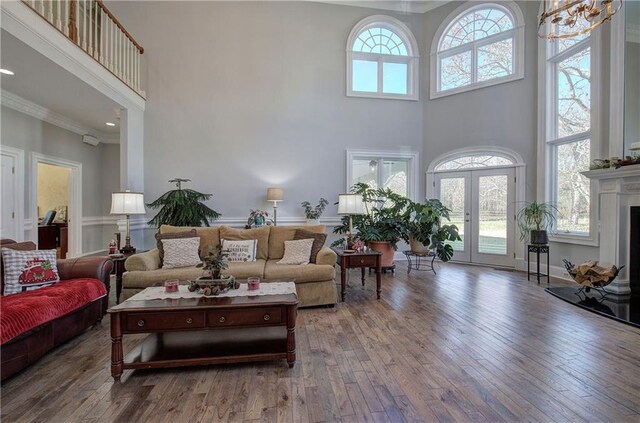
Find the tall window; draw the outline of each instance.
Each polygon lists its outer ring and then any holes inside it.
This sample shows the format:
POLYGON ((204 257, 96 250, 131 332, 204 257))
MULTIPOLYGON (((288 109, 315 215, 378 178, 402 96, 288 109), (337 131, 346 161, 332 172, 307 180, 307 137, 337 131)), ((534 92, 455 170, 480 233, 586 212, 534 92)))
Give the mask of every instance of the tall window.
POLYGON ((558 210, 556 233, 561 236, 589 236, 591 227, 590 214, 591 207, 590 181, 579 173, 589 169, 594 135, 592 128, 595 114, 592 105, 592 95, 594 91, 594 83, 593 36, 584 33, 574 38, 552 41, 542 41, 546 52, 544 77, 546 93, 545 136, 547 191, 547 199, 555 204, 558 210))
POLYGON ((359 22, 353 29, 349 37, 347 48, 347 95, 352 96, 416 100, 418 96, 417 91, 417 68, 418 62, 416 42, 410 31, 402 22, 387 16, 378 15, 369 17, 359 22))
POLYGON ((353 151, 349 150, 347 153, 347 173, 348 179, 347 184, 349 188, 357 183, 364 183, 373 188, 387 188, 396 193, 411 198, 415 197, 415 190, 417 182, 415 173, 417 158, 417 153, 410 153, 374 151, 353 151))
POLYGON ((449 19, 445 20, 436 34, 432 54, 432 73, 431 90, 432 98, 513 80, 523 76, 523 31, 524 25, 521 11, 515 3, 509 2, 502 4, 468 2, 453 12, 449 19))

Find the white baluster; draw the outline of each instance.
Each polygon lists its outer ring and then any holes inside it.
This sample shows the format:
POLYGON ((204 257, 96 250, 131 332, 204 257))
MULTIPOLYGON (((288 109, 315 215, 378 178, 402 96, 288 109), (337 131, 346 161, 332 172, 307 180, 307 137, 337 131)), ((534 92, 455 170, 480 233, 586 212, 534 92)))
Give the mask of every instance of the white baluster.
POLYGON ((53 0, 49 0, 48 3, 48 9, 47 18, 49 22, 53 24, 54 23, 53 10, 53 0))
POLYGON ((63 31, 62 27, 61 12, 61 1, 63 0, 57 0, 56 3, 56 26, 59 30, 63 31))
POLYGON ((69 27, 68 29, 69 23, 69 15, 70 1, 68 0, 64 0, 63 3, 64 7, 63 24, 63 31, 64 33, 68 38, 69 34, 69 27))
POLYGON ((82 18, 83 28, 82 32, 83 36, 82 45, 84 50, 87 51, 87 14, 88 16, 87 9, 87 1, 83 0, 83 5, 82 18))
POLYGON ((39 13, 43 16, 45 16, 45 0, 40 0, 38 3, 39 13))
POLYGON ((107 66, 107 62, 105 46, 105 29, 106 31, 105 25, 104 14, 101 8, 99 13, 100 19, 100 41, 99 56, 99 60, 103 65, 107 66))
POLYGON ((94 8, 94 21, 93 19, 94 29, 93 33, 94 41, 94 46, 93 55, 96 60, 98 59, 99 55, 99 38, 98 27, 99 29, 98 20, 98 10, 99 8, 97 4, 92 3, 94 8))
POLYGON ((88 48, 87 52, 91 55, 93 54, 93 32, 92 11, 92 1, 94 0, 89 0, 88 6, 89 8, 86 13, 87 18, 88 22, 88 48))

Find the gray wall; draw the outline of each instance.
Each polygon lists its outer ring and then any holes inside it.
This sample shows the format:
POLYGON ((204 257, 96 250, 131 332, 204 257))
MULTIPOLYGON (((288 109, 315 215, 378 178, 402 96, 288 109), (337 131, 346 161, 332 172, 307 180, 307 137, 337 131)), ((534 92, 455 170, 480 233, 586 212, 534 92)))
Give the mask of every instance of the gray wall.
POLYGON ((624 128, 625 154, 631 155, 629 148, 632 143, 640 142, 640 79, 638 75, 640 72, 640 43, 632 42, 626 42, 625 62, 625 107, 624 128))
MULTIPOLYGON (((285 201, 280 204, 279 217, 302 217, 301 200, 315 201, 322 196, 333 202, 345 188, 345 150, 349 148, 370 149, 405 149, 422 152, 422 102, 355 98, 345 97, 345 48, 349 32, 360 19, 380 11, 315 3, 293 2, 191 2, 114 2, 109 5, 144 47, 148 71, 146 78, 148 100, 145 115, 145 198, 150 201, 169 189, 168 179, 178 176, 193 179, 192 188, 215 194, 210 205, 228 218, 247 217, 250 208, 270 208, 264 197, 268 186, 282 186, 285 191, 285 201)), ((394 15, 411 28, 423 52, 420 15, 394 15)), ((324 217, 335 216, 337 210, 331 203, 324 217)))
MULTIPOLYGON (((100 144, 96 147, 82 143, 82 137, 79 135, 3 106, 1 112, 1 131, 0 135, 2 144, 23 150, 25 154, 25 219, 30 219, 34 207, 30 204, 31 170, 30 155, 34 152, 82 163, 83 217, 108 216, 110 207, 110 193, 118 189, 119 167, 119 146, 100 144)), ((102 225, 83 226, 83 236, 82 249, 84 253, 105 249, 109 239, 104 238, 102 225)), ((111 232, 115 232, 115 226, 111 232)))

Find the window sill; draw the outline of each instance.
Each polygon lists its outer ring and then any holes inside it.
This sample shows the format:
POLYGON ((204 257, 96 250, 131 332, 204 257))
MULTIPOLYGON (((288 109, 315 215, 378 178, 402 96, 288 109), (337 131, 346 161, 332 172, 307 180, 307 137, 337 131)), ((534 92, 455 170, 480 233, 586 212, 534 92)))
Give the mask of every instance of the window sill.
POLYGON ((419 101, 418 95, 401 95, 387 94, 375 93, 357 92, 353 92, 351 91, 346 93, 347 97, 355 97, 366 98, 383 99, 396 100, 415 101, 419 101))
POLYGON ((434 86, 435 88, 435 81, 431 81, 432 90, 430 95, 430 99, 436 99, 448 96, 466 92, 484 88, 497 85, 514 81, 519 80, 524 78, 524 74, 516 74, 507 76, 486 81, 476 83, 457 88, 444 91, 435 91, 434 86))
POLYGON ((587 246, 598 247, 599 245, 597 236, 587 235, 583 236, 572 234, 553 234, 549 233, 549 242, 582 245, 587 246))

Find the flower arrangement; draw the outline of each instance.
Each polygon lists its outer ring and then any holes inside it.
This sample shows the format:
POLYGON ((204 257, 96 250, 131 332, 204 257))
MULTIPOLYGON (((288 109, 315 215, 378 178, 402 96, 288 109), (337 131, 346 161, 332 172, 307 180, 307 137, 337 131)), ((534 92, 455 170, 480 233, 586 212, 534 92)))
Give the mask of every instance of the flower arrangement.
POLYGON ((640 155, 635 155, 633 156, 627 156, 623 159, 615 157, 608 159, 595 159, 590 166, 590 170, 613 168, 617 169, 621 167, 640 164, 640 155))
POLYGON ((306 218, 310 220, 318 220, 321 216, 325 209, 328 204, 328 200, 324 198, 320 198, 319 203, 314 207, 312 207, 310 202, 306 201, 302 202, 301 205, 304 209, 304 213, 306 218))
POLYGON ((260 226, 273 224, 273 220, 269 217, 269 213, 266 211, 257 209, 255 210, 251 209, 245 228, 249 229, 254 226, 258 227, 260 226))

